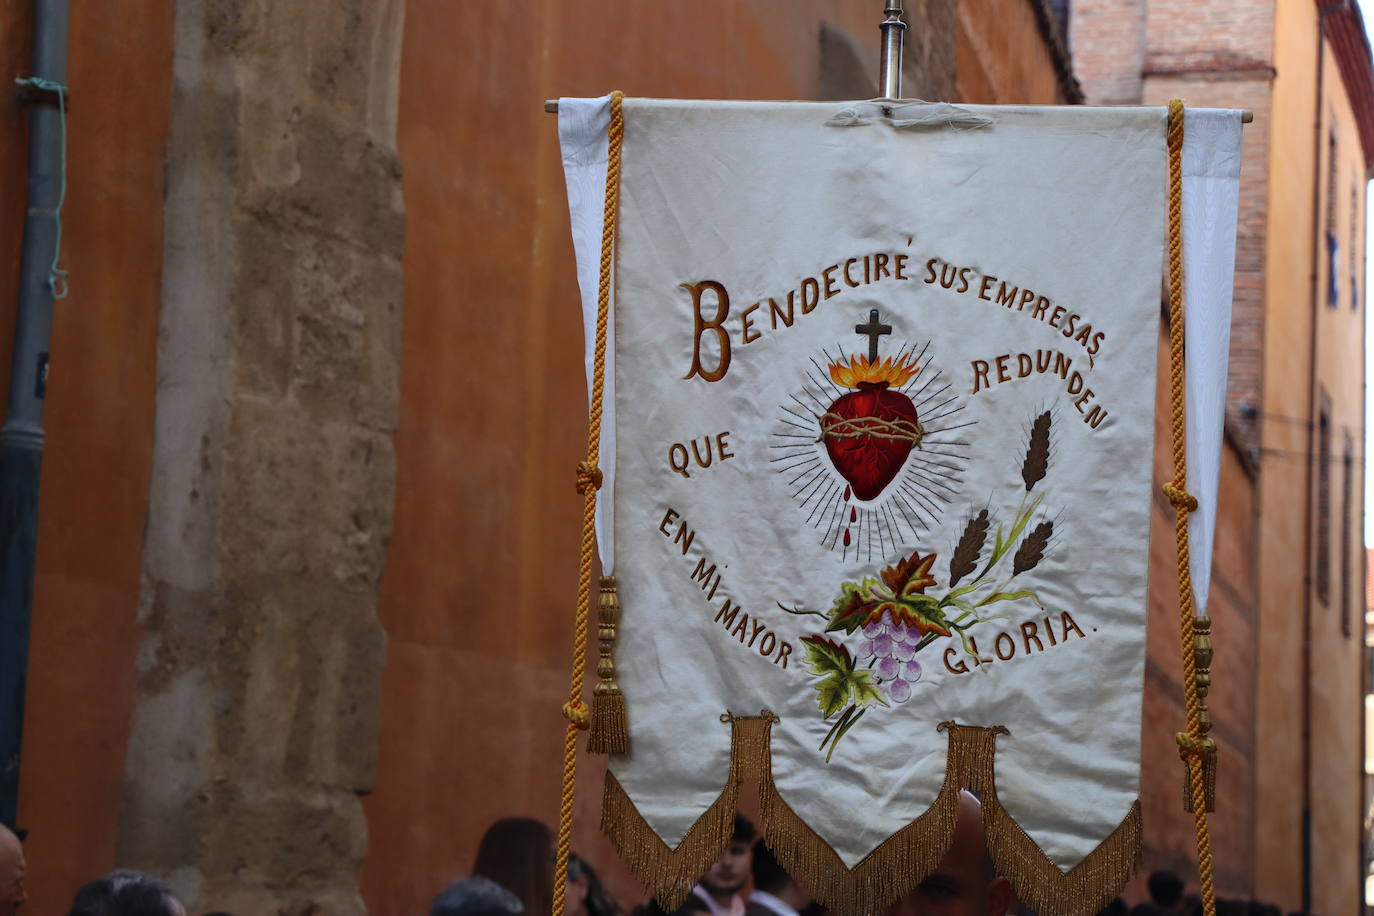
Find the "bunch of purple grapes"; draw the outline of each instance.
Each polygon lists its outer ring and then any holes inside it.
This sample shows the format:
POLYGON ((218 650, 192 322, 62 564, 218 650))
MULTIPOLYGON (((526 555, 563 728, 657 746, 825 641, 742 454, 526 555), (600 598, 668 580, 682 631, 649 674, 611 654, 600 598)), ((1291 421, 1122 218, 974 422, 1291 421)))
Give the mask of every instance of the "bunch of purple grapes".
POLYGON ((922 636, 916 627, 895 621, 888 612, 878 621, 866 624, 862 629, 864 640, 859 646, 858 655, 859 660, 877 659, 875 682, 884 687, 889 697, 897 703, 905 702, 912 694, 912 685, 921 678, 922 666, 915 658, 916 648, 922 636))

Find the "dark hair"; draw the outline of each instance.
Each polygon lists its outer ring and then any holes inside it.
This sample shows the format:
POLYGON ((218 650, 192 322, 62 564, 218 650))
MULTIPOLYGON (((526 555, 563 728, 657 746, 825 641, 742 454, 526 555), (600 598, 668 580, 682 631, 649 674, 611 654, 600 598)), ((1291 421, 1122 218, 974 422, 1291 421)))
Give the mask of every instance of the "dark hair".
POLYGON ((758 889, 768 893, 775 893, 785 888, 791 880, 790 875, 778 862, 765 840, 755 847, 752 862, 752 874, 754 886, 758 889))
POLYGON ((737 812, 735 816, 734 828, 731 838, 731 842, 738 842, 753 843, 757 835, 756 827, 745 817, 737 812))
POLYGON ((137 871, 119 870, 88 883, 78 890, 68 916, 177 916, 176 898, 165 884, 150 876, 137 871))
POLYGON ((510 891, 483 877, 468 877, 456 880, 436 896, 429 911, 430 916, 505 916, 524 912, 520 902, 510 891))
POLYGON ((607 892, 595 872, 585 860, 570 852, 568 864, 568 881, 585 878, 587 882, 586 908, 589 916, 621 916, 620 906, 607 892))
POLYGON ((511 892, 520 900, 526 913, 539 914, 551 911, 553 895, 553 840, 549 828, 540 821, 529 818, 506 818, 493 823, 481 840, 472 871, 474 875, 487 878, 511 892))
POLYGON ((1155 903, 1166 908, 1173 907, 1182 897, 1184 890, 1184 882, 1171 871, 1159 870, 1154 872, 1149 876, 1147 884, 1150 896, 1155 903))

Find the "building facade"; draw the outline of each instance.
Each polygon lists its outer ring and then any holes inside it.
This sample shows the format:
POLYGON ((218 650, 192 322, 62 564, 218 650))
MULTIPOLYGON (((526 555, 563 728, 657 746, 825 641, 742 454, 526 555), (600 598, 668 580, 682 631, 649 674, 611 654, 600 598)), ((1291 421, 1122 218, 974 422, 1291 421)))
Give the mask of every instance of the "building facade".
MULTIPOLYGON (((1091 104, 1158 104, 1176 96, 1195 106, 1244 107, 1256 113, 1245 134, 1224 463, 1211 606, 1216 654, 1211 702, 1220 752, 1218 812, 1213 821, 1219 893, 1319 913, 1357 913, 1363 891, 1363 814, 1367 805, 1363 776, 1363 525, 1365 192, 1374 145, 1374 88, 1368 40, 1356 5, 1328 0, 1207 0, 1203 2, 1074 0, 1070 14, 1075 66, 1091 104)), ((1147 866, 1194 870, 1192 822, 1179 811, 1169 772, 1179 770, 1171 736, 1181 711, 1178 650, 1151 637, 1145 742, 1150 750, 1142 782, 1147 814, 1147 866)), ((1170 541, 1171 513, 1162 502, 1156 511, 1155 542, 1170 541)), ((1168 581, 1172 558, 1157 549, 1158 582, 1168 581)))
MULTIPOLYGON (((372 914, 420 913, 440 887, 469 868, 480 833, 495 817, 525 813, 555 823, 580 502, 571 484, 585 423, 577 294, 554 123, 542 100, 619 89, 642 96, 833 99, 875 96, 881 4, 862 0, 631 2, 452 3, 435 0, 347 0, 313 8, 267 1, 71 2, 65 263, 72 292, 55 310, 19 804, 35 912, 61 912, 79 884, 119 864, 165 875, 195 912, 372 914)), ((1078 103, 1055 5, 1045 0, 955 0, 908 4, 907 93, 977 102, 1078 103)), ((22 230, 26 107, 7 94, 0 154, 0 274, 14 289, 22 230)), ((584 757, 574 846, 603 867, 623 900, 639 894, 597 833, 599 760, 584 757)), ((29 70, 30 0, 0 0, 0 53, 15 76, 29 70)), ((13 305, 0 299, 0 368, 8 368, 13 305)))
MULTIPOLYGON (((72 3, 68 178, 63 257, 72 285, 55 318, 20 801, 36 912, 62 911, 77 885, 119 864, 165 874, 197 912, 419 913, 440 886, 468 869, 483 828, 505 814, 555 821, 580 501, 571 484, 585 429, 580 318, 555 128, 542 100, 564 95, 833 99, 875 96, 880 4, 862 0, 474 3, 339 0, 323 12, 265 0, 72 3)), ((1364 190, 1374 131, 1374 81, 1358 13, 1334 0, 1078 0, 1066 6, 1043 0, 909 2, 906 94, 968 102, 1216 105, 1254 110, 1245 138, 1229 404, 1211 610, 1217 654, 1211 703, 1222 760, 1214 842, 1220 892, 1325 913, 1352 912, 1363 876, 1361 554, 1364 190)), ((1173 735, 1183 724, 1170 508, 1161 496, 1155 510, 1142 791, 1149 868, 1193 873, 1193 837, 1173 735)), ((14 289, 22 231, 26 108, 7 95, 0 153, 0 274, 14 289)), ((627 902, 639 893, 596 830, 601 762, 583 756, 574 842, 627 902)), ((26 73, 31 3, 0 0, 0 59, 26 73)), ((9 358, 13 305, 0 299, 0 369, 9 358)), ((1168 476, 1167 416, 1159 414, 1158 477, 1168 476)))

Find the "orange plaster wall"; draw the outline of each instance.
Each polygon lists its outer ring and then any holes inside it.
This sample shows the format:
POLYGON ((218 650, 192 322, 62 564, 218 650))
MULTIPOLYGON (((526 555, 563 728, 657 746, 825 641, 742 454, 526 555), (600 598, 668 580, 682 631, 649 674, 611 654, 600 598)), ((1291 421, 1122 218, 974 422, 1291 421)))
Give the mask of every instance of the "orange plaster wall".
MULTIPOLYGON (((1314 598, 1312 624, 1313 655, 1312 734, 1313 911, 1318 912, 1349 912, 1359 905, 1363 865, 1359 856, 1362 830, 1362 761, 1359 729, 1363 706, 1360 690, 1363 656, 1362 518, 1363 466, 1364 298, 1357 310, 1350 307, 1350 230, 1352 189, 1357 188, 1355 218, 1363 218, 1365 164, 1354 115, 1341 86, 1339 67, 1329 47, 1323 63, 1327 130, 1334 126, 1337 138, 1335 207, 1331 224, 1338 241, 1337 268, 1338 304, 1330 308, 1326 292, 1329 260, 1325 253, 1328 162, 1324 164, 1321 206, 1322 255, 1319 265, 1320 302, 1317 317, 1317 378, 1331 400, 1329 487, 1330 494, 1328 592, 1326 599, 1314 598), (1342 558, 1342 500, 1346 471, 1343 460, 1347 434, 1352 458, 1350 555, 1342 558), (1348 592, 1342 586, 1342 565, 1349 573, 1348 592)), ((1363 291, 1363 237, 1354 252, 1363 291)), ((1323 524, 1317 516, 1314 497, 1314 525, 1323 524)))
MULTIPOLYGON (((71 271, 70 296, 56 304, 45 420, 46 431, 19 815, 30 834, 28 845, 30 908, 36 913, 64 913, 77 886, 114 866, 116 829, 133 697, 142 537, 150 469, 162 236, 163 156, 168 122, 173 22, 171 0, 113 3, 102 0, 73 0, 69 43, 69 184, 63 223, 62 264, 71 271)), ((26 118, 8 90, 0 94, 0 202, 0 383, 7 391, 27 159, 26 118)), ((0 56, 6 80, 28 73, 31 2, 0 0, 0 56)))
MULTIPOLYGON (((406 10, 399 132, 407 209, 406 304, 396 516, 380 602, 388 649, 377 788, 365 802, 371 840, 359 880, 371 913, 380 916, 420 913, 443 884, 469 870, 480 835, 493 819, 522 813, 556 825, 564 722, 558 708, 566 698, 580 512, 572 471, 586 444, 580 315, 554 118, 541 108, 545 98, 600 95, 616 87, 636 96, 806 99, 817 93, 821 22, 845 32, 876 74, 879 15, 867 0, 800 0, 781 6, 725 0, 647 4, 630 0, 489 4, 413 0, 406 10)), ((597 831, 602 760, 580 754, 574 848, 596 863, 624 902, 637 901, 641 893, 597 831)))
POLYGON ((1338 138, 1336 224, 1341 250, 1341 304, 1333 310, 1326 305, 1326 171, 1323 165, 1315 221, 1313 209, 1313 103, 1317 89, 1317 17, 1313 3, 1278 2, 1275 23, 1275 79, 1273 99, 1270 219, 1266 258, 1272 268, 1267 277, 1261 493, 1260 628, 1258 669, 1266 674, 1257 686, 1259 754, 1256 763, 1256 896, 1294 910, 1300 905, 1302 888, 1303 680, 1304 614, 1311 609, 1311 726, 1312 907, 1314 912, 1355 912, 1359 894, 1360 794, 1361 572, 1362 410, 1364 302, 1356 311, 1348 303, 1349 226, 1351 187, 1359 185, 1358 205, 1362 208, 1364 165, 1353 118, 1329 43, 1323 60, 1322 160, 1327 157, 1326 134, 1334 122, 1338 138), (1332 444, 1329 595, 1323 602, 1312 581, 1297 573, 1316 566, 1316 466, 1309 503, 1308 468, 1310 399, 1312 376, 1332 400, 1332 444), (1350 637, 1341 630, 1341 509, 1344 432, 1351 431, 1356 457, 1352 485, 1350 637), (1314 279, 1317 289, 1315 370, 1312 353, 1314 279), (1318 263, 1313 265, 1313 238, 1320 239, 1318 263))
POLYGON ((1002 0, 959 0, 956 13, 956 85, 960 101, 989 104, 1030 104, 1063 103, 1051 53, 1041 34, 1031 2, 1007 3, 1002 0))
MULTIPOLYGON (((1302 568, 1305 548, 1305 487, 1302 457, 1308 447, 1303 424, 1271 420, 1261 424, 1265 466, 1260 482, 1262 523, 1265 529, 1260 558, 1260 609, 1259 670, 1276 673, 1258 691, 1257 740, 1266 751, 1257 761, 1256 822, 1257 896, 1290 910, 1300 907, 1302 875, 1302 669, 1304 578, 1292 572, 1302 568)), ((1279 76, 1274 83, 1270 143, 1270 225, 1284 228, 1267 234, 1266 263, 1289 265, 1287 270, 1270 270, 1267 275, 1264 354, 1265 376, 1263 410, 1268 418, 1308 416, 1308 341, 1310 330, 1312 237, 1311 191, 1312 171, 1312 102, 1315 92, 1316 15, 1312 4, 1293 2, 1276 4, 1274 60, 1279 76)))

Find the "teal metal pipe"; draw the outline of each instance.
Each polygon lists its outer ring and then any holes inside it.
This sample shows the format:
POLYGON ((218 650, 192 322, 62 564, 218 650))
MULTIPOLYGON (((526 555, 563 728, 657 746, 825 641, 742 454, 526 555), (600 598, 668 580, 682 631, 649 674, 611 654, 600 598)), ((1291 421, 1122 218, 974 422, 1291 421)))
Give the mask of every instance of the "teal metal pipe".
MULTIPOLYGON (((30 106, 27 193, 14 340, 6 415, 0 431, 0 822, 14 827, 17 815, 20 758, 37 533, 38 498, 44 436, 42 423, 51 336, 54 268, 60 234, 58 209, 64 188, 64 114, 55 96, 50 102, 41 99, 30 106)), ((65 87, 67 75, 68 6, 66 0, 34 0, 32 75, 40 80, 65 87)))

